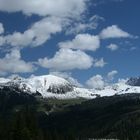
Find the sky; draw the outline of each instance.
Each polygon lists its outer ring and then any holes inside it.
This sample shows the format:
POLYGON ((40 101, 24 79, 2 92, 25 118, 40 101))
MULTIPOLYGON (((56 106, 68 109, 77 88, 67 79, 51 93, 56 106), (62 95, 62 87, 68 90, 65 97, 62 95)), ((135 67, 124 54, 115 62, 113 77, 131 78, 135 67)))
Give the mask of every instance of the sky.
POLYGON ((139 63, 140 59, 140 27, 139 29, 140 21, 140 1, 138 0, 63 0, 26 0, 22 1, 16 0, 0 0, 0 77, 8 77, 12 75, 19 75, 23 77, 29 77, 33 75, 43 75, 52 74, 58 76, 63 77, 80 86, 86 86, 90 88, 102 87, 107 84, 117 81, 119 79, 127 79, 125 78, 140 76, 140 67, 139 63))

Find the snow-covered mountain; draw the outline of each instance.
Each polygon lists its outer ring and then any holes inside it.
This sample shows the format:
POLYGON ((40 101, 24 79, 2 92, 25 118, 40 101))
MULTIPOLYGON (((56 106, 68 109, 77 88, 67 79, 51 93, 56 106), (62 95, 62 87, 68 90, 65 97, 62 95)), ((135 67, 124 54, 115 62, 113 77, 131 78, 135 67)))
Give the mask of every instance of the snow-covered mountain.
POLYGON ((127 82, 128 85, 135 86, 140 86, 140 77, 132 78, 134 77, 130 78, 127 82))
POLYGON ((90 89, 80 88, 75 86, 66 80, 62 78, 56 76, 50 75, 46 75, 42 76, 33 76, 29 78, 25 79, 26 78, 15 77, 11 79, 0 78, 0 88, 9 87, 14 89, 15 88, 20 90, 24 92, 29 92, 27 93, 33 94, 40 93, 40 95, 44 98, 53 98, 62 99, 81 98, 92 99, 101 96, 101 97, 106 96, 110 96, 123 94, 130 93, 140 93, 140 86, 136 86, 128 85, 127 82, 121 82, 108 86, 104 87, 102 90, 90 89))
POLYGON ((12 79, 11 80, 9 79, 0 78, 0 86, 1 88, 6 87, 17 88, 24 92, 27 92, 31 94, 35 94, 37 92, 41 94, 43 98, 55 98, 62 99, 79 98, 94 98, 98 97, 92 93, 93 92, 87 89, 81 88, 76 87, 66 80, 62 78, 56 76, 50 75, 46 75, 44 76, 33 76, 29 78, 25 79, 26 78, 15 77, 12 79))
POLYGON ((120 83, 116 83, 112 85, 104 87, 104 89, 100 90, 93 91, 95 92, 102 97, 105 96, 109 96, 118 95, 130 93, 140 93, 140 86, 131 86, 123 82, 118 82, 120 83))

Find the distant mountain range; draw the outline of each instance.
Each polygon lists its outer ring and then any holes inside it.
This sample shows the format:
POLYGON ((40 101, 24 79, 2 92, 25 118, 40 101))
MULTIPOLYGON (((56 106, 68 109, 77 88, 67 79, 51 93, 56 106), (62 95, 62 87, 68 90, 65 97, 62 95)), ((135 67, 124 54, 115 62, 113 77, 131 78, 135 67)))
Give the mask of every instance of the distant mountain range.
POLYGON ((140 77, 138 78, 130 78, 128 81, 124 82, 119 82, 111 85, 105 86, 102 90, 92 89, 81 88, 77 87, 68 81, 62 78, 56 76, 50 75, 45 75, 41 76, 34 76, 30 78, 25 78, 15 77, 12 79, 0 78, 0 87, 1 89, 7 87, 8 87, 15 90, 20 90, 20 91, 28 93, 32 95, 39 95, 44 98, 48 98, 67 99, 82 98, 89 99, 93 99, 97 97, 109 96, 118 95, 129 93, 140 93, 140 77))

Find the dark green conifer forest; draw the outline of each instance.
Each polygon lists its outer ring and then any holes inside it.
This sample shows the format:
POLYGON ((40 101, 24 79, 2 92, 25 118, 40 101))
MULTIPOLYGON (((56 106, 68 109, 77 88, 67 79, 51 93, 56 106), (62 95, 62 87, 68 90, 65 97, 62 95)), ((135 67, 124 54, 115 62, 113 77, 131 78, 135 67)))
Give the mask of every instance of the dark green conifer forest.
POLYGON ((91 138, 100 138, 113 139, 128 140, 140 140, 140 95, 136 94, 132 94, 117 96, 98 98, 93 100, 85 101, 81 99, 78 99, 74 101, 55 101, 55 99, 51 101, 39 98, 28 94, 22 93, 19 91, 13 91, 7 88, 0 90, 0 140, 87 140, 91 138))

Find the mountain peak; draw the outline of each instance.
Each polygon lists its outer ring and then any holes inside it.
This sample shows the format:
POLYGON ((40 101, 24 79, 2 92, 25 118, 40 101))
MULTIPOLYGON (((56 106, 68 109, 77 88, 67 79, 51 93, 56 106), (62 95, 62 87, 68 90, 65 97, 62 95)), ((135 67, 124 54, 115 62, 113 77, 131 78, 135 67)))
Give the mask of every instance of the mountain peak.
POLYGON ((70 84, 68 81, 60 77, 52 75, 44 75, 42 76, 33 76, 28 79, 30 83, 31 81, 31 83, 34 82, 38 82, 36 81, 41 82, 42 85, 47 86, 53 84, 57 85, 70 84))

